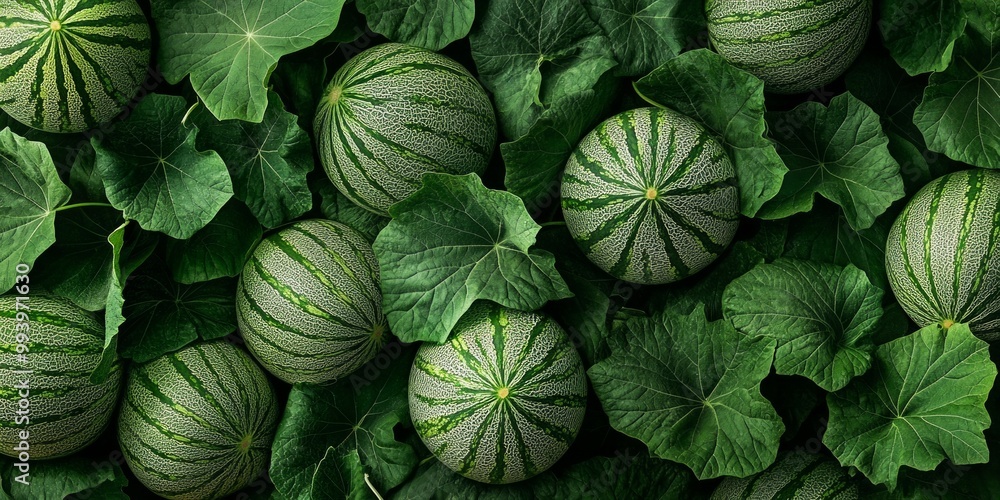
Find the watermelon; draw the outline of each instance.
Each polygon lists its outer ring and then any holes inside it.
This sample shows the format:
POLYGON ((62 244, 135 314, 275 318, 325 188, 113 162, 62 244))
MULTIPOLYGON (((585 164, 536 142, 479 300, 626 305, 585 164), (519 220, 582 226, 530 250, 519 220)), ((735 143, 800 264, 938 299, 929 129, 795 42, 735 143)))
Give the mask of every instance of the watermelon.
POLYGON ((374 357, 385 343, 389 330, 382 310, 378 263, 370 244, 358 231, 338 222, 323 220, 306 220, 297 222, 265 238, 257 247, 243 269, 237 288, 236 304, 238 325, 250 351, 268 371, 286 382, 325 383, 347 375, 374 357))
POLYGON ((642 284, 659 284, 672 282, 698 272, 718 257, 734 237, 739 221, 739 199, 734 167, 720 144, 694 120, 669 109, 640 108, 618 114, 601 123, 582 140, 567 162, 561 188, 563 214, 570 233, 591 261, 616 278, 642 284))
POLYGON ((265 373, 244 350, 220 340, 192 345, 132 368, 129 374, 124 401, 119 418, 118 439, 128 466, 145 486, 156 494, 172 499, 213 499, 227 495, 244 487, 260 475, 267 465, 279 415, 276 397, 265 373))
POLYGON ((79 132, 91 129, 114 118, 135 95, 147 74, 151 48, 150 29, 144 14, 135 0, 111 0, 100 2, 77 0, 3 2, 0 8, 0 107, 15 119, 31 127, 51 132, 79 132))
POLYGON ((717 52, 734 65, 755 75, 764 81, 766 90, 777 93, 789 94, 802 92, 828 84, 840 76, 852 63, 864 46, 871 25, 873 0, 707 0, 705 5, 710 42, 717 52))
POLYGON ((795 499, 854 500, 859 498, 859 491, 845 471, 836 461, 818 454, 799 452, 788 452, 765 471, 745 478, 727 478, 720 483, 711 496, 711 500, 748 500, 795 499))
POLYGON ((318 107, 314 123, 320 160, 333 184, 353 202, 377 214, 387 216, 389 206, 420 188, 422 175, 427 172, 459 174, 482 173, 490 160, 496 139, 496 121, 494 111, 485 90, 465 68, 448 57, 421 48, 388 42, 363 51, 339 69, 326 89, 318 107))
POLYGON ((947 327, 954 323, 966 323, 977 336, 990 341, 1000 338, 1000 215, 1000 172, 984 170, 966 170, 952 173, 933 180, 913 196, 891 227, 886 246, 886 266, 891 288, 903 309, 913 321, 922 327, 937 324, 947 327))
POLYGON ((498 484, 520 481, 538 474, 553 465, 567 450, 578 432, 584 416, 587 394, 587 383, 581 358, 559 325, 541 314, 516 311, 491 303, 477 301, 459 321, 450 340, 443 345, 423 344, 418 351, 411 370, 408 398, 412 421, 419 436, 440 461, 463 476, 482 482, 498 484))
POLYGON ((0 453, 15 457, 26 451, 31 460, 60 457, 76 452, 96 440, 106 427, 117 404, 122 375, 120 364, 115 360, 107 377, 100 383, 92 383, 89 376, 101 362, 104 344, 104 326, 91 314, 62 297, 32 294, 19 302, 16 296, 0 296, 0 342, 4 347, 0 356, 0 406, 6 425, 0 426, 0 453), (22 441, 27 441, 27 451, 19 449, 22 441), (18 351, 19 344, 28 350, 22 353, 18 351), (19 435, 22 431, 28 432, 26 440, 19 435), (18 333, 28 335, 18 339, 18 333))

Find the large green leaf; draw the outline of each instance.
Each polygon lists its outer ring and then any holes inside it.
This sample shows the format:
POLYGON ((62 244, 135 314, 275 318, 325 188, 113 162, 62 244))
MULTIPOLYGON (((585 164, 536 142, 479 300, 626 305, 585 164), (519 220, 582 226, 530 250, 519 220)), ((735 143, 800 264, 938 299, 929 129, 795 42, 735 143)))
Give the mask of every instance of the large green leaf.
POLYGON ((866 229, 895 201, 905 196, 899 166, 887 149, 888 140, 883 131, 878 116, 872 109, 849 93, 845 93, 832 98, 828 108, 817 102, 806 102, 787 112, 769 113, 767 117, 772 134, 779 144, 778 152, 789 169, 778 194, 761 208, 759 215, 764 218, 780 218, 811 210, 817 193, 841 206, 852 229, 866 229))
POLYGON ((0 290, 5 291, 14 285, 19 266, 31 267, 37 257, 55 242, 55 211, 70 200, 71 192, 60 179, 51 157, 44 144, 27 140, 15 134, 7 127, 0 131, 0 211, 3 215, 0 219, 0 290))
POLYGON ((852 378, 864 373, 869 367, 873 345, 871 337, 882 315, 882 290, 872 285, 861 270, 851 265, 846 267, 792 259, 780 259, 770 264, 762 264, 729 284, 723 297, 724 314, 738 331, 751 336, 763 335, 775 339, 777 343, 774 364, 777 373, 785 375, 800 375, 808 378, 827 391, 842 389, 852 378))
POLYGON ((545 110, 524 136, 512 142, 502 143, 500 149, 506 169, 505 184, 509 191, 521 197, 529 211, 535 217, 558 205, 561 175, 571 154, 575 149, 581 137, 591 129, 609 103, 615 87, 611 81, 603 80, 592 90, 585 90, 562 97, 545 110))
POLYGON ((705 30, 705 16, 701 3, 688 0, 584 0, 583 4, 590 16, 602 29, 609 40, 619 64, 615 72, 626 77, 646 74, 683 51, 700 31, 705 30))
POLYGON ((125 321, 121 328, 121 355, 136 362, 144 362, 177 350, 199 338, 207 340, 223 337, 235 331, 236 327, 235 295, 236 291, 235 280, 226 278, 188 285, 178 284, 170 276, 166 269, 166 264, 158 259, 147 261, 142 273, 133 277, 125 290, 124 313, 125 321))
POLYGON ((120 212, 112 207, 93 206, 71 209, 58 215, 55 225, 56 242, 50 251, 43 254, 38 260, 32 279, 49 290, 69 299, 79 306, 90 311, 97 311, 105 308, 112 277, 111 267, 114 256, 107 237, 125 222, 120 212))
POLYGON ((748 337, 737 332, 728 321, 707 322, 703 307, 699 306, 690 315, 658 314, 650 318, 634 317, 627 320, 613 338, 612 355, 588 370, 595 391, 616 430, 643 441, 654 455, 688 465, 700 480, 727 475, 742 477, 761 471, 774 461, 784 427, 773 407, 760 393, 760 384, 770 371, 776 341, 766 337, 748 337))
POLYGON ((266 227, 274 227, 300 216, 313 206, 306 180, 307 175, 314 167, 310 137, 296 123, 296 116, 284 110, 279 95, 268 91, 268 104, 261 123, 254 124, 237 120, 219 121, 205 111, 195 113, 188 119, 198 126, 197 144, 199 149, 216 151, 228 167, 232 177, 233 189, 236 198, 245 202, 255 217, 266 227))
POLYGON ((132 112, 127 120, 119 124, 115 132, 99 140, 95 136, 92 141, 96 154, 95 167, 104 180, 107 197, 115 207, 124 212, 126 218, 135 220, 146 230, 162 232, 174 238, 186 239, 210 222, 232 195, 232 184, 225 164, 215 151, 199 152, 195 147, 197 127, 185 128, 180 124, 187 108, 184 98, 154 94, 141 102, 132 112))
POLYGON ((885 264, 885 247, 890 227, 895 218, 895 214, 891 212, 881 215, 870 228, 856 231, 852 228, 839 208, 829 203, 823 203, 807 213, 797 215, 791 219, 787 249, 784 256, 844 266, 850 264, 864 271, 870 282, 884 291, 888 291, 889 287, 885 264))
POLYGON ((486 189, 477 175, 426 174, 423 179, 423 187, 408 198, 389 208, 393 219, 375 240, 374 249, 380 265, 384 309, 392 332, 405 342, 426 341, 444 343, 458 320, 476 299, 491 300, 507 307, 529 311, 539 308, 548 301, 572 296, 556 269, 553 255, 548 252, 532 249, 539 226, 531 219, 520 199, 511 193, 486 189))
POLYGON ((122 488, 128 485, 128 479, 119 464, 109 461, 99 462, 88 456, 77 455, 69 457, 30 463, 30 470, 24 479, 29 483, 14 480, 23 473, 14 466, 13 460, 5 457, 0 468, 0 474, 3 478, 3 492, 7 494, 9 499, 18 500, 40 500, 72 498, 80 499, 93 498, 103 500, 128 500, 128 496, 122 492, 122 488))
POLYGON ((731 65, 719 55, 706 49, 687 52, 669 61, 634 83, 635 90, 650 103, 671 108, 696 120, 708 129, 724 146, 736 169, 741 201, 741 212, 748 217, 754 216, 765 202, 774 197, 779 191, 783 177, 788 170, 772 144, 765 137, 764 83, 754 76, 731 65))
POLYGON ((984 405, 997 373, 996 367, 990 359, 987 343, 973 336, 967 325, 956 325, 945 331, 935 324, 878 347, 870 371, 841 390, 828 396, 829 426, 822 440, 843 465, 857 467, 873 484, 885 483, 894 489, 900 467, 907 466, 919 470, 930 470, 946 459, 958 465, 988 462, 990 455, 982 432, 990 426, 991 418, 984 405))
POLYGON ((475 25, 469 38, 475 63, 484 85, 495 95, 502 132, 513 141, 525 134, 544 109, 562 97, 594 87, 601 75, 616 65, 608 40, 577 0, 494 0, 489 3, 479 23, 475 25))
POLYGON ((390 40, 426 48, 430 50, 438 51, 453 42, 466 36, 471 29, 475 16, 475 0, 357 0, 357 9, 365 15, 372 30, 385 36, 390 40))
POLYGON ((211 222, 186 240, 168 238, 166 244, 166 259, 169 265, 174 279, 179 282, 187 284, 220 278, 237 276, 242 270, 245 262, 253 249, 262 236, 262 229, 254 216, 243 203, 237 200, 231 200, 219 212, 211 222))
POLYGON ((330 386, 323 387, 307 384, 298 384, 293 387, 273 444, 270 475, 279 492, 285 497, 294 499, 333 498, 367 499, 372 497, 365 482, 367 476, 379 492, 386 492, 402 483, 418 464, 417 454, 410 445, 396 440, 394 429, 398 424, 409 425, 407 383, 415 349, 402 347, 399 343, 390 343, 376 358, 353 375, 330 386))
POLYGON ((903 0, 885 0, 881 5, 881 14, 878 24, 885 44, 896 61, 911 75, 935 71, 943 71, 950 64, 955 41, 962 35, 966 24, 966 17, 960 3, 954 0, 927 0, 923 1, 903 0))
POLYGON ((237 119, 258 123, 262 121, 267 105, 267 81, 280 57, 305 48, 331 34, 336 26, 345 0, 314 0, 306 2, 291 0, 178 0, 169 2, 151 1, 153 18, 159 35, 159 61, 164 75, 169 82, 176 84, 190 74, 191 85, 211 112, 220 120, 237 119))
POLYGON ((923 99, 915 111, 914 122, 923 134, 927 144, 932 150, 940 152, 955 160, 986 168, 1000 168, 1000 115, 997 111, 1000 107, 1000 35, 992 40, 968 29, 966 35, 958 40, 955 51, 955 61, 943 72, 933 74, 924 92, 923 99))

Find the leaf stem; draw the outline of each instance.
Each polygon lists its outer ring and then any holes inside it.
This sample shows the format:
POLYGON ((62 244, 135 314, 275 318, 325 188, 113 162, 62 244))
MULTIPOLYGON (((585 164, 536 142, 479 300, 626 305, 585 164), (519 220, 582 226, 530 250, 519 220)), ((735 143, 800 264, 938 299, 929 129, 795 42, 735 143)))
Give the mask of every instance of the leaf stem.
POLYGON ((56 212, 69 209, 88 207, 102 207, 115 208, 110 204, 106 203, 92 202, 88 202, 84 203, 80 203, 62 206, 55 209, 56 212))
POLYGON ((378 500, 384 500, 375 487, 371 482, 368 473, 364 473, 364 480, 366 484, 369 488, 374 494, 378 500))
POLYGON ((540 225, 541 228, 549 227, 566 226, 566 222, 564 221, 552 221, 548 222, 542 223, 540 225))

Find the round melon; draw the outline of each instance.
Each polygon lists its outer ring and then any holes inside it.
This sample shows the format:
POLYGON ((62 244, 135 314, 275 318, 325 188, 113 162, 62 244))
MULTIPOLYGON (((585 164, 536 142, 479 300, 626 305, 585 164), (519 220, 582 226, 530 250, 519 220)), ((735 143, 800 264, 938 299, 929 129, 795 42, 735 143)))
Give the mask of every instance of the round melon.
POLYGON ((976 335, 986 340, 1000 339, 1000 217, 1000 172, 979 169, 955 172, 933 180, 913 196, 892 226, 887 241, 885 262, 891 288, 903 309, 913 321, 921 327, 937 324, 947 327, 954 323, 967 323, 976 335))
POLYGON ((581 359, 562 328, 546 316, 508 309, 492 303, 477 302, 459 321, 450 340, 442 345, 423 344, 416 355, 409 380, 409 406, 415 429, 428 448, 448 467, 464 476, 478 481, 497 484, 521 481, 548 469, 566 452, 579 430, 584 416, 587 393, 586 377, 581 359))
POLYGON ((872 0, 830 0, 818 1, 796 0, 706 0, 706 12, 710 41, 715 50, 734 65, 755 75, 765 82, 766 91, 787 94, 803 92, 828 84, 840 76, 852 63, 864 46, 870 28, 873 6, 872 0))
POLYGON ((101 2, 77 0, 2 2, 0 9, 0 108, 17 120, 31 127, 51 132, 79 132, 91 129, 114 118, 135 95, 147 74, 151 51, 150 29, 144 14, 135 0, 110 0, 101 2))
POLYGON ((728 477, 721 482, 711 496, 711 500, 761 500, 794 499, 827 500, 855 500, 859 498, 858 489, 846 472, 836 461, 818 454, 798 452, 788 452, 765 471, 745 478, 728 477))
POLYGON ((567 162, 561 188, 563 214, 570 233, 591 261, 616 278, 642 284, 660 284, 672 282, 696 273, 715 260, 733 239, 739 222, 739 199, 734 167, 720 144, 694 120, 669 109, 639 108, 611 117, 585 136, 567 162))
POLYGON ((307 220, 297 222, 267 237, 259 244, 246 264, 238 282, 236 303, 238 324, 249 350, 268 371, 286 382, 326 383, 342 377, 374 358, 386 341, 387 323, 381 307, 380 281, 378 264, 370 243, 357 231, 341 223, 324 220, 307 220))
POLYGON ((200 500, 220 498, 246 486, 261 474, 267 466, 279 416, 276 397, 264 371, 240 348, 221 340, 191 345, 132 368, 129 374, 124 401, 119 418, 118 439, 128 466, 147 488, 164 498, 200 500))
POLYGON ((405 198, 420 187, 422 174, 432 172, 458 174, 483 173, 490 159, 496 140, 496 120, 489 98, 475 78, 462 65, 447 57, 421 48, 388 42, 366 50, 354 57, 337 71, 321 99, 314 122, 320 160, 333 184, 353 202, 375 213, 386 216, 390 205, 405 198))
POLYGON ((31 460, 53 458, 72 454, 96 440, 106 427, 117 404, 122 375, 121 367, 115 357, 107 378, 99 383, 91 383, 90 375, 101 363, 104 344, 104 327, 93 314, 58 296, 31 295, 20 301, 14 296, 0 296, 0 342, 5 347, 0 354, 0 387, 4 388, 0 404, 5 424, 0 427, 0 453, 17 458, 25 450, 31 460), (22 449, 22 440, 27 442, 27 450, 22 449), (22 439, 21 432, 27 432, 27 439, 22 439), (18 352, 19 344, 27 351, 18 352))

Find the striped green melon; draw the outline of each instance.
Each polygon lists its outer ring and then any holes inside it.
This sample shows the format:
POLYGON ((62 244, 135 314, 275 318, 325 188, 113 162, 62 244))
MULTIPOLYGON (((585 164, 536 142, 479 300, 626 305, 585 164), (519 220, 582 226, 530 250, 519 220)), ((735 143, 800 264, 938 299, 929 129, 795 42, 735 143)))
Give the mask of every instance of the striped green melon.
POLYGON ((409 406, 414 427, 428 448, 449 468, 471 479, 496 484, 516 482, 538 474, 553 465, 568 449, 582 424, 587 396, 587 384, 581 359, 561 327, 546 316, 508 309, 493 303, 477 302, 459 321, 449 342, 442 345, 422 344, 414 361, 409 382, 409 406))
POLYGON ((818 454, 791 452, 782 457, 765 471, 745 478, 727 478, 721 482, 711 496, 711 500, 854 500, 860 498, 857 486, 853 483, 843 467, 833 460, 818 454))
POLYGON ((582 140, 567 162, 561 188, 563 212, 569 231, 591 261, 614 277, 641 284, 661 284, 675 281, 698 272, 718 257, 734 237, 739 222, 739 200, 734 168, 720 144, 692 119, 668 109, 640 108, 621 113, 606 120, 582 140))
POLYGON ((93 314, 58 296, 30 295, 19 310, 15 296, 0 297, 0 408, 3 423, 0 427, 0 453, 15 457, 19 456, 20 432, 27 431, 28 452, 31 460, 59 457, 74 453, 94 441, 105 429, 117 404, 122 375, 119 363, 115 360, 108 377, 98 385, 90 382, 90 374, 101 362, 104 343, 104 327, 93 314), (17 413, 24 408, 19 403, 21 399, 27 400, 27 413, 17 413), (22 344, 29 350, 21 357, 17 345, 22 344), (27 338, 18 338, 18 333, 27 333, 27 338), (28 387, 26 393, 21 393, 25 381, 28 387), (27 317, 22 316, 18 321, 18 312, 26 313, 27 317))
POLYGON ((51 132, 78 132, 88 130, 115 117, 135 95, 147 73, 151 49, 150 29, 145 16, 135 0, 26 0, 22 1, 0 1, 0 107, 15 119, 31 127, 51 132))
POLYGON ((295 223, 263 239, 244 267, 238 284, 236 306, 239 327, 250 351, 268 371, 286 382, 325 383, 347 375, 374 357, 387 339, 387 323, 382 311, 378 263, 370 245, 360 233, 342 223, 326 220, 308 220, 295 223))
POLYGON ((921 327, 939 323, 946 327, 954 323, 967 323, 976 335, 986 340, 1000 339, 1000 212, 1000 172, 984 170, 968 170, 949 174, 932 181, 912 197, 891 228, 886 247, 886 264, 890 285, 904 311, 921 327))
POLYGON ((172 499, 213 499, 227 495, 246 486, 263 472, 267 465, 279 415, 276 396, 264 371, 242 349, 220 340, 192 345, 132 368, 128 377, 125 396, 119 418, 118 439, 128 466, 143 484, 158 495, 172 499))
POLYGON ((830 83, 841 75, 852 63, 864 46, 870 27, 873 5, 871 0, 706 0, 706 11, 710 41, 716 50, 731 63, 757 76, 764 81, 767 91, 786 94, 802 92, 830 83))
POLYGON ((380 215, 388 215, 388 207, 419 189, 423 173, 438 172, 455 174, 482 173, 490 160, 496 137, 496 123, 493 108, 483 88, 464 67, 447 57, 421 48, 388 42, 366 50, 356 56, 337 71, 320 101, 314 123, 320 159, 332 183, 353 202, 380 215))

